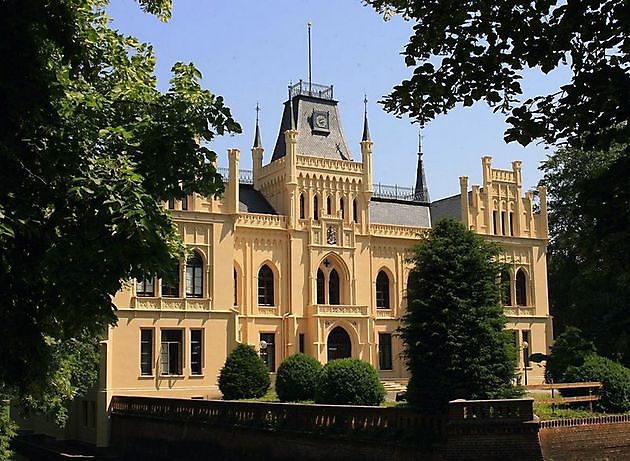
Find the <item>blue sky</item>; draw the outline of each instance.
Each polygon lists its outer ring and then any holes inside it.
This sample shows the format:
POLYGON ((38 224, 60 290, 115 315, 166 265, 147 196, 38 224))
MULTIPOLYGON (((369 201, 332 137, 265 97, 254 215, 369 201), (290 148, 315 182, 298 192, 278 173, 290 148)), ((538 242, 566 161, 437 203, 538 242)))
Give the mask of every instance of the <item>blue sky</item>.
MULTIPOLYGON (((360 0, 174 0, 172 20, 164 24, 151 15, 144 14, 133 0, 112 0, 107 12, 113 18, 113 27, 153 45, 157 60, 157 75, 160 88, 167 88, 171 65, 178 61, 194 62, 203 74, 202 86, 222 96, 243 128, 243 134, 216 139, 211 146, 219 155, 220 166, 227 166, 227 148, 234 147, 241 149, 241 168, 251 168, 250 149, 253 141, 256 103, 261 105, 260 120, 263 145, 266 149, 264 164, 269 161, 278 132, 283 103, 287 97, 287 84, 307 78, 308 64, 307 22, 312 22, 313 66, 313 82, 334 86, 334 93, 339 105, 346 139, 355 159, 360 159, 359 141, 361 137, 363 114, 363 95, 367 93, 370 130, 374 142, 373 173, 375 182, 410 186, 414 183, 419 128, 407 118, 399 119, 383 111, 377 101, 403 79, 411 75, 400 54, 410 35, 412 24, 396 17, 386 22, 372 9, 361 4, 360 0)), ((524 188, 535 187, 540 175, 536 167, 551 152, 539 144, 524 148, 514 143, 504 144, 504 117, 480 102, 471 108, 457 108, 427 125, 424 131, 425 170, 432 200, 459 193, 459 176, 469 176, 471 184, 481 184, 481 155, 492 155, 494 167, 509 169, 513 159, 523 160, 524 188)), ((547 74, 529 71, 522 83, 527 97, 554 91, 569 78, 566 69, 547 74)))

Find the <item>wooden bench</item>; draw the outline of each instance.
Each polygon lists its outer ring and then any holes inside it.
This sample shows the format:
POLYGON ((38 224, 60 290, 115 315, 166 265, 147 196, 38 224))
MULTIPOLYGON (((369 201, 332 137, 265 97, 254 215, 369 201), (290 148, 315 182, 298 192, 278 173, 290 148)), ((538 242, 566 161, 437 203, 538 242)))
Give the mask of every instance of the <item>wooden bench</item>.
POLYGON ((550 402, 555 410, 555 404, 565 404, 581 402, 589 402, 590 409, 592 412, 592 402, 600 399, 600 395, 593 395, 593 389, 599 389, 603 386, 601 382, 583 382, 579 383, 556 383, 524 386, 528 390, 551 390, 551 400, 547 400, 544 402, 550 402), (555 397, 554 391, 563 389, 588 389, 588 395, 567 397, 555 397))

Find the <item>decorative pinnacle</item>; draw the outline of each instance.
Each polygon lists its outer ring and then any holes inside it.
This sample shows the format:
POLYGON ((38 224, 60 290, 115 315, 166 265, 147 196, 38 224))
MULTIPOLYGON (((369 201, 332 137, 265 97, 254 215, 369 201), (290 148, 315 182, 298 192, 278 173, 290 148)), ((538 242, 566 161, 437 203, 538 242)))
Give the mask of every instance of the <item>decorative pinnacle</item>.
POLYGON ((363 132, 362 141, 371 141, 370 136, 368 124, 367 111, 367 97, 364 93, 364 125, 363 132))
POLYGON ((419 128, 419 134, 418 132, 419 142, 418 155, 422 156, 423 154, 422 146, 423 136, 424 138, 423 134, 424 124, 421 124, 419 128))
POLYGON ((295 124, 293 111, 292 96, 291 94, 292 82, 290 82, 289 89, 289 95, 290 123, 290 127, 291 131, 296 129, 295 124))
POLYGON ((256 117, 255 136, 253 148, 261 148, 262 146, 260 133, 259 122, 259 114, 260 110, 261 110, 259 105, 257 101, 255 111, 256 109, 256 117))

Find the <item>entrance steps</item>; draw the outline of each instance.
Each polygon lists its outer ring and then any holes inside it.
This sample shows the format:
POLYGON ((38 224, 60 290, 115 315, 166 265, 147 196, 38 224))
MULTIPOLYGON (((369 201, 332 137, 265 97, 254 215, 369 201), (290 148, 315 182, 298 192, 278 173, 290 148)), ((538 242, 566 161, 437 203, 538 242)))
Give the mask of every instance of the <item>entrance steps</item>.
POLYGON ((387 378, 381 379, 381 383, 382 383, 387 393, 394 392, 402 392, 406 391, 408 382, 408 378, 387 378))

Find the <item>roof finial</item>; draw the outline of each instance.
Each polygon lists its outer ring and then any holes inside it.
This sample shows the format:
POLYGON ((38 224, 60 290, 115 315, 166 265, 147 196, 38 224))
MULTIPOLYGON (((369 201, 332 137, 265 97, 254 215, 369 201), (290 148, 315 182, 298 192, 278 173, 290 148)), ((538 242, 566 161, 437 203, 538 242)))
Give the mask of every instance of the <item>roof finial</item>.
POLYGON ((362 141, 371 141, 370 136, 368 125, 367 110, 367 104, 368 102, 366 94, 364 94, 364 125, 363 132, 362 141))
POLYGON ((256 110, 256 117, 255 136, 253 148, 258 148, 262 147, 260 132, 259 123, 259 113, 261 109, 258 102, 257 102, 255 110, 256 110))
POLYGON ((422 157, 423 155, 422 147, 423 135, 424 124, 422 124, 419 129, 418 140, 419 144, 418 151, 417 172, 416 179, 416 184, 414 190, 414 200, 420 202, 429 203, 430 201, 424 168, 422 157))
POLYGON ((290 82, 289 89, 289 107, 290 125, 290 129, 292 130, 296 130, 295 125, 293 109, 292 99, 292 82, 290 82))

